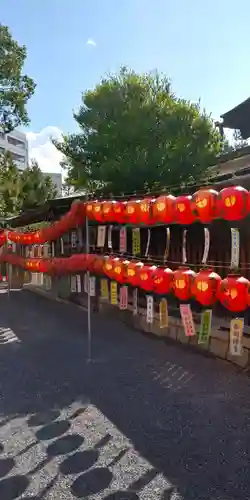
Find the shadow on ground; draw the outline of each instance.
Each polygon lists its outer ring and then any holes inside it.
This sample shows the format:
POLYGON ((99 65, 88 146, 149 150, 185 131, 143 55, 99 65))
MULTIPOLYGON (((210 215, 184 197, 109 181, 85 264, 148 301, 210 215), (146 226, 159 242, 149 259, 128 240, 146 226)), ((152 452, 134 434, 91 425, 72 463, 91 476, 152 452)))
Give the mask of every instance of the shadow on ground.
MULTIPOLYGON (((36 473, 56 456, 66 457, 60 463, 60 474, 66 477, 72 474, 77 474, 71 485, 71 495, 76 498, 85 498, 107 488, 113 479, 110 467, 96 466, 100 451, 97 447, 86 450, 79 450, 84 438, 77 434, 67 434, 72 422, 68 419, 57 420, 62 409, 80 400, 82 404, 81 413, 90 405, 94 406, 114 424, 132 443, 134 447, 152 466, 153 473, 134 482, 129 491, 107 494, 106 499, 136 500, 141 489, 150 482, 155 474, 161 472, 173 486, 160 495, 162 500, 175 497, 171 494, 176 490, 184 499, 242 500, 250 496, 250 479, 248 474, 250 389, 248 377, 237 375, 236 370, 228 364, 188 352, 174 345, 148 339, 116 322, 95 316, 93 320, 93 343, 94 363, 86 364, 87 342, 85 313, 72 306, 52 302, 28 292, 14 293, 9 302, 6 295, 1 296, 1 316, 0 327, 11 329, 19 341, 5 344, 0 349, 1 427, 16 417, 24 417, 32 414, 26 422, 29 427, 34 429, 37 442, 53 441, 46 446, 47 456, 31 470, 30 474, 36 473)), ((14 466, 11 458, 0 460, 0 498, 11 500, 26 492, 30 475, 5 477, 14 466)))

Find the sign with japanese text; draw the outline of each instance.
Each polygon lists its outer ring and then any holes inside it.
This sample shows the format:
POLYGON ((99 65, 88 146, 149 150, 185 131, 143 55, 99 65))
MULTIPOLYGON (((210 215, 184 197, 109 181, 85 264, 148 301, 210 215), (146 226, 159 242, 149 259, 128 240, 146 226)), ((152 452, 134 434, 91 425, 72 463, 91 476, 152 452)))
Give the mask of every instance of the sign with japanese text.
POLYGON ((77 292, 80 293, 81 293, 81 276, 79 275, 76 276, 77 292))
POLYGON ((242 341, 244 325, 244 319, 242 318, 235 318, 237 319, 232 319, 230 323, 230 354, 233 356, 241 356, 243 351, 242 341))
POLYGON ((101 295, 101 299, 106 300, 110 299, 109 298, 108 279, 101 279, 100 286, 101 295))
POLYGON ((154 315, 154 301, 153 296, 151 296, 147 295, 146 301, 147 299, 146 316, 146 321, 148 324, 152 324, 153 323, 154 315))
POLYGON ((93 297, 96 295, 96 277, 94 276, 90 276, 89 279, 89 288, 88 286, 89 294, 92 298, 93 297))
POLYGON ((202 312, 201 319, 198 341, 199 344, 206 344, 208 343, 211 332, 212 312, 212 310, 206 310, 202 312))
POLYGON ((108 249, 111 249, 112 251, 112 234, 113 226, 111 225, 109 226, 108 227, 108 249))
POLYGON ((124 310, 128 308, 128 287, 126 286, 121 286, 120 291, 120 297, 119 306, 120 310, 124 310))
POLYGON ((140 228, 133 228, 132 231, 132 252, 134 256, 139 255, 140 255, 141 251, 141 245, 140 232, 140 228))
POLYGON ((55 256, 55 244, 53 241, 51 244, 51 255, 53 259, 55 256))
POLYGON ((180 312, 184 329, 186 337, 187 336, 192 336, 196 335, 195 327, 192 314, 191 308, 189 304, 181 304, 180 307, 180 312))
POLYGON ((120 230, 119 235, 119 249, 120 253, 126 253, 127 249, 127 231, 126 227, 122 227, 120 230))
POLYGON ((110 290, 110 301, 111 305, 117 305, 118 303, 118 295, 117 282, 113 281, 111 281, 110 290))
POLYGON ((99 248, 103 248, 105 246, 106 234, 106 226, 98 226, 97 235, 97 247, 99 248))
POLYGON ((231 228, 231 269, 236 269, 239 267, 240 253, 240 237, 239 230, 236 228, 231 228))
POLYGON ((85 273, 84 276, 84 292, 87 293, 88 293, 89 288, 89 284, 88 273, 85 273))
POLYGON ((202 260, 202 264, 206 264, 208 257, 210 245, 210 232, 208 228, 204 228, 204 248, 202 260))
POLYGON ((167 300, 165 299, 161 299, 159 306, 160 327, 161 328, 167 328, 169 323, 168 309, 167 300))
POLYGON ((71 293, 73 293, 77 292, 77 285, 76 276, 74 275, 73 274, 70 278, 70 283, 71 293))
POLYGON ((77 238, 76 231, 72 231, 71 234, 71 246, 72 248, 76 248, 77 244, 77 238))
POLYGON ((136 316, 138 313, 138 290, 136 287, 133 291, 133 316, 136 316))
POLYGON ((60 249, 62 256, 64 253, 64 241, 62 237, 60 239, 60 249))

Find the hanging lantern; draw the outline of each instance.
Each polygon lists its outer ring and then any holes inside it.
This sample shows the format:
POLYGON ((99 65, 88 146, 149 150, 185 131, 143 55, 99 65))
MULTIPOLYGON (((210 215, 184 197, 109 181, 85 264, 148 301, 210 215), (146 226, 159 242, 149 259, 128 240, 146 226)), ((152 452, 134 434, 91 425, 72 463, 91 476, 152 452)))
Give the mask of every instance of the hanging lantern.
POLYGON ((126 222, 130 224, 138 224, 139 220, 138 215, 138 209, 140 202, 140 200, 137 200, 133 199, 135 200, 130 200, 126 203, 125 210, 125 214, 126 222))
POLYGON ((222 280, 218 293, 218 297, 222 305, 227 309, 233 312, 240 312, 245 310, 248 306, 248 296, 250 288, 250 282, 245 278, 237 275, 231 274, 222 280))
POLYGON ((172 286, 173 278, 173 271, 169 268, 165 268, 157 267, 157 268, 154 274, 153 281, 153 288, 156 293, 161 295, 168 294, 170 291, 172 286))
POLYGON ((86 205, 86 216, 87 216, 89 220, 93 220, 94 218, 93 206, 93 202, 87 202, 86 205))
POLYGON ((139 224, 149 225, 153 224, 154 219, 153 218, 153 205, 155 201, 154 199, 150 198, 146 198, 140 201, 139 200, 138 211, 138 220, 139 224))
POLYGON ((144 265, 138 272, 138 287, 148 292, 153 290, 154 280, 154 274, 156 270, 156 266, 150 266, 144 265))
POLYGON ((125 215, 126 202, 118 201, 114 201, 113 204, 113 208, 114 222, 116 222, 120 224, 122 224, 126 222, 125 215))
POLYGON ((104 259, 103 268, 104 274, 108 276, 108 278, 113 279, 113 275, 114 261, 114 257, 109 256, 105 256, 104 259))
POLYGON ((113 211, 113 206, 114 202, 112 201, 105 201, 101 203, 102 207, 103 220, 107 222, 113 222, 114 218, 113 211))
POLYGON ((121 284, 122 283, 124 284, 128 282, 127 278, 128 266, 130 263, 130 261, 128 260, 123 260, 121 264, 122 268, 121 284))
POLYGON ((48 273, 49 266, 48 265, 48 261, 46 259, 42 259, 40 263, 39 269, 41 273, 48 273))
POLYGON ((212 189, 201 189, 192 195, 191 206, 194 217, 198 220, 203 223, 209 223, 218 216, 217 209, 218 196, 218 192, 212 189))
POLYGON ((196 274, 195 272, 187 268, 181 267, 183 268, 178 268, 173 274, 173 283, 172 287, 174 295, 181 301, 185 301, 191 298, 192 294, 192 287, 196 274))
MULTIPOLYGON (((27 236, 26 240, 26 244, 31 245, 34 241, 34 233, 32 232, 33 233, 28 233, 27 236)), ((36 242, 39 243, 39 241, 36 242)))
POLYGON ((170 224, 174 222, 174 206, 176 198, 175 197, 171 195, 166 195, 168 196, 161 196, 155 199, 153 206, 153 217, 155 222, 158 223, 166 224, 170 224))
POLYGON ((113 274, 114 280, 120 283, 122 283, 123 279, 122 266, 122 259, 118 258, 114 258, 113 265, 113 274))
POLYGON ((102 202, 98 201, 95 201, 93 204, 93 212, 94 220, 98 221, 99 222, 103 222, 102 202))
POLYGON ((31 244, 38 243, 39 243, 41 239, 41 235, 40 231, 35 231, 37 232, 31 233, 31 244))
POLYGON ((250 195, 248 191, 244 188, 240 186, 231 186, 221 190, 218 197, 218 216, 226 220, 230 221, 239 220, 247 216, 249 207, 250 199, 250 195))
POLYGON ((109 273, 109 277, 121 284, 125 283, 127 278, 127 267, 130 262, 130 261, 119 259, 121 258, 113 258, 111 275, 109 273))
POLYGON ((138 273, 144 265, 142 262, 131 261, 127 267, 127 282, 132 286, 137 287, 138 285, 138 273))
POLYGON ((178 196, 175 200, 174 205, 174 219, 177 224, 187 225, 192 224, 195 220, 194 214, 193 214, 191 206, 192 196, 183 195, 182 196, 178 196))
POLYGON ((214 304, 218 297, 218 293, 221 282, 221 277, 210 269, 204 269, 199 272, 196 276, 193 283, 192 288, 192 295, 198 302, 204 306, 208 306, 214 304))

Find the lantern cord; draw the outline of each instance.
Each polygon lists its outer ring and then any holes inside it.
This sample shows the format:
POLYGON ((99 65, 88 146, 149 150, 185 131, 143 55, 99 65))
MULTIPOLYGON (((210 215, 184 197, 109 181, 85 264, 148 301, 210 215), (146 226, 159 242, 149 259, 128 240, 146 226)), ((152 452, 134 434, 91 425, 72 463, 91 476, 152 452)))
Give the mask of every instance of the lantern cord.
MULTIPOLYGON (((121 253, 117 252, 113 252, 111 253, 106 253, 106 256, 109 256, 122 258, 125 260, 126 258, 140 262, 144 262, 148 263, 148 259, 145 258, 145 256, 140 257, 136 256, 131 253, 126 253, 125 255, 121 255, 121 253)), ((209 260, 206 265, 214 268, 231 270, 231 262, 227 262, 221 263, 218 261, 213 260, 209 260)), ((156 264, 163 266, 162 259, 158 256, 150 256, 150 260, 156 264)), ((203 263, 192 263, 186 262, 185 265, 191 268, 205 267, 203 263)), ((171 264, 177 266, 183 266, 183 262, 171 260, 167 260, 165 264, 171 264)), ((248 266, 240 266, 238 270, 241 271, 250 271, 250 265, 248 266)))
POLYGON ((166 194, 171 194, 172 191, 177 191, 183 195, 189 195, 190 193, 187 189, 206 189, 213 188, 216 183, 214 176, 213 178, 207 179, 207 181, 195 183, 188 183, 184 185, 176 184, 171 184, 167 186, 162 186, 145 189, 132 192, 126 192, 119 195, 113 195, 112 193, 108 193, 105 195, 100 195, 100 198, 97 194, 89 197, 89 199, 94 199, 98 198, 98 200, 106 200, 110 199, 121 200, 125 200, 129 198, 135 198, 139 196, 143 196, 147 197, 150 195, 156 195, 158 196, 166 194))

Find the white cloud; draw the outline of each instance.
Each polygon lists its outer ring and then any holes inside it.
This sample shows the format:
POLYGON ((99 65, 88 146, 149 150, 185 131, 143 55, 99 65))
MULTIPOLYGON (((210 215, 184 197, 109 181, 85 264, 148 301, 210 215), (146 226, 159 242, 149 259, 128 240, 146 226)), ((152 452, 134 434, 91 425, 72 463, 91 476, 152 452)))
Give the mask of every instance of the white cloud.
POLYGON ((89 38, 86 43, 86 45, 87 45, 95 47, 97 45, 95 41, 93 39, 89 38))
POLYGON ((41 169, 45 172, 61 172, 60 162, 63 156, 54 146, 51 141, 51 137, 54 139, 60 139, 62 135, 62 131, 54 126, 47 126, 39 132, 27 132, 27 137, 29 145, 29 156, 30 160, 35 159, 38 163, 41 169))

